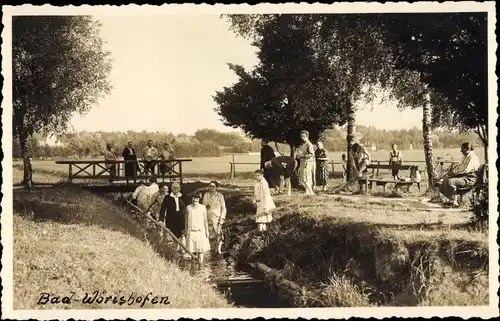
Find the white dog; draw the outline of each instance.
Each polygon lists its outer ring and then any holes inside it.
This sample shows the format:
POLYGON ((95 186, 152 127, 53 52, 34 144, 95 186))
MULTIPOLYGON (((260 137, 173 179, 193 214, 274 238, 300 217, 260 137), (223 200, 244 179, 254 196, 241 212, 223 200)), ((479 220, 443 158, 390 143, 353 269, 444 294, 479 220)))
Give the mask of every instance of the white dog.
POLYGON ((410 178, 412 181, 413 182, 417 184, 418 190, 420 193, 421 189, 420 185, 421 181, 421 174, 419 170, 418 171, 418 166, 411 166, 410 169, 410 178))

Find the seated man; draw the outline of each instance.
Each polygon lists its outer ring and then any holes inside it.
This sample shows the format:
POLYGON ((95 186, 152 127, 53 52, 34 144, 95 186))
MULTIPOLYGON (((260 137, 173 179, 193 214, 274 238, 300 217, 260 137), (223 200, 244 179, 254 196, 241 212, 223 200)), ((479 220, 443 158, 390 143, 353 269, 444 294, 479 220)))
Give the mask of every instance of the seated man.
POLYGON ((264 168, 272 172, 273 176, 278 176, 279 174, 280 180, 279 189, 279 193, 283 193, 285 185, 287 186, 287 195, 291 197, 291 178, 293 174, 297 168, 297 163, 296 159, 290 156, 277 156, 268 161, 264 162, 264 168))
POLYGON ((473 151, 473 146, 468 142, 466 142, 461 145, 461 152, 464 156, 461 163, 450 171, 443 179, 441 188, 441 192, 448 200, 443 205, 455 207, 459 207, 458 200, 458 195, 456 195, 456 189, 461 188, 471 187, 475 184, 477 177, 477 171, 481 165, 478 157, 473 151))

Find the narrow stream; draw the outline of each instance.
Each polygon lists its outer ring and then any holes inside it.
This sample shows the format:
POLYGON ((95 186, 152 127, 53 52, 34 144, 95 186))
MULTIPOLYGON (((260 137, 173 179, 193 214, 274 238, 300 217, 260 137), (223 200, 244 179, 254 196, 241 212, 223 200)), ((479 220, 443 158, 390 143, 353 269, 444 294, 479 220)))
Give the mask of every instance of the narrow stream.
POLYGON ((255 278, 251 275, 237 269, 234 263, 220 256, 207 254, 206 255, 203 262, 201 263, 189 259, 183 260, 179 264, 182 269, 189 270, 190 274, 199 276, 211 283, 217 283, 217 290, 226 295, 227 299, 237 307, 244 308, 282 308, 286 305, 271 295, 265 285, 264 281, 255 278))

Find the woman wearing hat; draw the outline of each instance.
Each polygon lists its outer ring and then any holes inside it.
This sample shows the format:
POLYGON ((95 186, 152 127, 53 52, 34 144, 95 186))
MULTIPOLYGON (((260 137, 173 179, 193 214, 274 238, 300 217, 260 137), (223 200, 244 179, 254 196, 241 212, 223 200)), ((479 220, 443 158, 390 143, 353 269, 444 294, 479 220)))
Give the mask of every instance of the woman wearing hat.
POLYGON ((186 246, 190 252, 198 256, 198 260, 202 263, 203 259, 204 253, 210 250, 207 211, 206 206, 200 203, 201 197, 201 193, 196 193, 191 196, 192 202, 186 209, 185 237, 186 241, 186 246))

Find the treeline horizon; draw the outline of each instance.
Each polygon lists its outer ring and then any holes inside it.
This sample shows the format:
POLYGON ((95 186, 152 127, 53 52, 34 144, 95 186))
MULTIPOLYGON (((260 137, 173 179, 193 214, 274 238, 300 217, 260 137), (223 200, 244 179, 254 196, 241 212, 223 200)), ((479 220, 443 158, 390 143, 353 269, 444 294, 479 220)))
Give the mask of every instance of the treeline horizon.
MULTIPOLYGON (((261 147, 261 140, 252 138, 235 132, 222 132, 211 129, 200 129, 192 135, 182 134, 175 135, 171 133, 158 131, 152 132, 143 131, 139 132, 133 131, 121 132, 117 131, 109 132, 100 131, 94 132, 83 131, 58 135, 57 140, 61 144, 57 146, 45 145, 44 137, 38 134, 33 136, 29 139, 29 148, 32 158, 48 158, 52 157, 75 158, 88 158, 102 156, 106 143, 111 143, 118 156, 122 151, 129 141, 133 141, 136 152, 140 155, 148 140, 152 140, 155 147, 160 149, 164 142, 170 143, 175 150, 174 157, 218 157, 228 153, 241 154, 239 153, 259 152, 261 147)), ((423 149, 422 131, 415 127, 409 129, 393 130, 383 130, 370 126, 357 125, 356 131, 359 136, 359 141, 367 147, 374 145, 377 149, 390 149, 393 143, 398 145, 401 150, 416 149, 423 149)), ((479 147, 483 144, 476 133, 462 133, 439 130, 434 130, 433 135, 433 147, 438 148, 458 148, 463 141, 468 141, 479 147)), ((327 151, 346 151, 346 144, 345 131, 341 129, 331 129, 324 132, 324 145, 327 151)), ((270 145, 277 151, 283 154, 290 154, 290 148, 288 144, 272 142, 270 145)), ((21 158, 21 148, 18 140, 13 139, 13 158, 21 158)))

